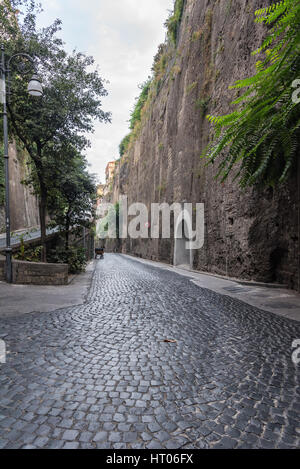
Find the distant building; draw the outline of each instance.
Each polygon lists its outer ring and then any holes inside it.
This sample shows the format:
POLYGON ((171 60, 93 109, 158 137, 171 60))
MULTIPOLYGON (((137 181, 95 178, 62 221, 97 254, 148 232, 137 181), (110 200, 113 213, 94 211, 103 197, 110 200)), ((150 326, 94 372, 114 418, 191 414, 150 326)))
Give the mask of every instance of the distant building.
POLYGON ((104 184, 99 184, 97 187, 97 207, 102 203, 104 194, 105 186, 104 184))
POLYGON ((103 197, 104 189, 104 184, 99 184, 97 187, 97 194, 99 198, 102 198, 103 197))
POLYGON ((110 183, 108 182, 112 181, 114 174, 116 165, 116 161, 112 161, 108 163, 106 167, 106 183, 110 183))

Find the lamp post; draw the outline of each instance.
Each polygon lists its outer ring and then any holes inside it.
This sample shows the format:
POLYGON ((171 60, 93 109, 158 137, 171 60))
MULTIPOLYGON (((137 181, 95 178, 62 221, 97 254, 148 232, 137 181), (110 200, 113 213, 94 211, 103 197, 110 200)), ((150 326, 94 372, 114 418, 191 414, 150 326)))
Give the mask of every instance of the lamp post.
MULTIPOLYGON (((27 54, 22 53, 14 54, 8 60, 6 65, 5 60, 5 56, 4 45, 1 45, 0 81, 0 101, 3 105, 3 123, 4 145, 4 155, 5 177, 5 212, 6 234, 6 279, 8 283, 12 283, 12 256, 10 224, 10 211, 9 188, 9 166, 8 143, 8 126, 7 103, 6 78, 7 79, 10 84, 10 65, 12 60, 18 57, 27 59, 33 66, 34 70, 34 74, 28 84, 28 93, 33 96, 42 96, 43 92, 41 84, 36 73, 36 67, 33 58, 27 54)), ((28 72, 18 67, 18 73, 24 74, 28 72)))

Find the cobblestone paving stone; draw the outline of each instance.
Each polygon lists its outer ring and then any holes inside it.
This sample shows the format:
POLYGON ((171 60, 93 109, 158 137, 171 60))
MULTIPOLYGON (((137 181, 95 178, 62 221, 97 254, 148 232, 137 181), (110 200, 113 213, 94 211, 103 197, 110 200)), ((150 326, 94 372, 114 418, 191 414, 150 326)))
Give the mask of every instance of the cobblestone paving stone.
POLYGON ((300 336, 299 323, 264 312, 234 299, 197 287, 188 278, 116 255, 106 255, 105 261, 98 261, 87 304, 47 313, 34 313, 20 317, 0 320, 0 337, 6 341, 8 352, 7 363, 0 366, 0 448, 148 448, 152 449, 205 448, 298 448, 300 436, 299 413, 300 407, 299 368, 291 360, 291 342, 300 336), (165 343, 164 339, 175 339, 177 343, 165 343))

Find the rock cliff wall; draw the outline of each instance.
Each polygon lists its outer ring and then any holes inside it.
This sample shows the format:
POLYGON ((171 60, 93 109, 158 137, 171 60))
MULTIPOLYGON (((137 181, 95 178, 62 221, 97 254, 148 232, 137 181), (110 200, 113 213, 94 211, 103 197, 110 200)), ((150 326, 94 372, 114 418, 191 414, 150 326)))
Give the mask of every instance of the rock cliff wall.
MULTIPOLYGON (((10 186, 10 201, 11 227, 12 231, 39 225, 38 206, 36 197, 32 195, 30 188, 21 183, 26 179, 29 170, 27 163, 28 159, 22 151, 18 150, 16 144, 14 143, 9 145, 9 164, 10 186)), ((5 231, 5 218, 4 207, 0 207, 0 233, 5 231)))
MULTIPOLYGON (((205 117, 207 113, 219 115, 228 113, 235 93, 227 88, 236 80, 250 75, 254 71, 255 58, 251 57, 251 53, 261 41, 264 29, 254 23, 254 10, 267 4, 267 0, 218 0, 186 0, 176 48, 170 45, 165 48, 166 68, 156 87, 156 93, 143 116, 141 126, 135 142, 121 160, 114 179, 112 197, 115 202, 120 194, 127 194, 130 202, 143 202, 149 207, 152 202, 205 202, 205 246, 194 254, 194 269, 228 276, 259 281, 284 283, 295 289, 299 289, 299 171, 295 170, 288 184, 279 190, 240 189, 231 177, 223 184, 215 179, 217 168, 207 164, 200 156, 208 141, 212 129, 205 117)), ((123 252, 173 263, 174 240, 127 240, 122 243, 123 252)))

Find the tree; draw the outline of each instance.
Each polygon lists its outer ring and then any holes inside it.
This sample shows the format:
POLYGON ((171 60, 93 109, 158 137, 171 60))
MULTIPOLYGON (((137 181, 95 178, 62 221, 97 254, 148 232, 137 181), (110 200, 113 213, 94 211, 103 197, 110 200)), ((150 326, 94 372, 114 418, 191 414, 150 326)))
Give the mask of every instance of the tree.
POLYGON ((30 6, 26 0, 19 0, 15 1, 11 0, 0 0, 0 32, 1 42, 4 38, 15 37, 19 33, 19 29, 17 20, 17 16, 18 8, 16 7, 23 5, 27 11, 31 10, 32 6, 30 6))
POLYGON ((273 186, 286 181, 300 151, 300 107, 298 102, 292 99, 293 85, 299 78, 300 63, 299 59, 300 47, 300 0, 283 0, 270 6, 256 11, 256 22, 265 24, 269 29, 268 34, 262 44, 253 54, 265 53, 263 60, 258 61, 256 65, 256 72, 252 77, 237 81, 231 88, 239 90, 246 89, 242 95, 232 103, 236 109, 230 114, 223 116, 208 116, 209 120, 215 125, 216 132, 215 139, 205 152, 211 163, 220 160, 218 176, 225 180, 234 167, 238 168, 236 176, 242 186, 252 185, 256 183, 273 186))
POLYGON ((38 30, 36 26, 35 6, 33 0, 29 4, 29 10, 19 26, 20 34, 5 41, 7 50, 11 53, 25 52, 34 57, 38 64, 39 73, 42 78, 44 93, 43 98, 35 98, 28 95, 27 90, 27 81, 16 73, 12 73, 12 87, 14 91, 9 105, 11 132, 20 140, 31 157, 36 184, 35 188, 39 198, 42 251, 42 260, 46 262, 46 216, 48 201, 48 188, 51 184, 52 178, 47 168, 48 163, 47 159, 57 157, 57 152, 50 153, 56 147, 66 147, 70 142, 80 152, 90 145, 85 134, 93 132, 95 119, 104 122, 110 122, 110 114, 103 111, 101 98, 107 95, 104 85, 104 81, 100 76, 97 69, 92 70, 94 59, 76 51, 69 55, 64 49, 63 43, 57 36, 61 24, 60 20, 56 20, 52 26, 38 30))
POLYGON ((70 145, 63 150, 63 158, 60 158, 60 164, 53 168, 48 168, 49 173, 55 176, 53 183, 49 189, 49 205, 51 209, 50 213, 52 221, 64 231, 65 244, 66 257, 69 251, 69 239, 70 229, 76 229, 80 227, 90 228, 94 220, 96 201, 96 187, 95 178, 88 173, 86 160, 83 156, 79 154, 75 148, 70 145))

